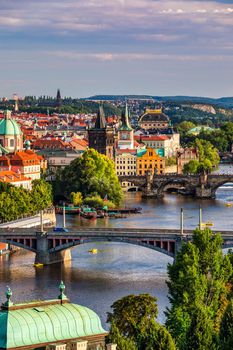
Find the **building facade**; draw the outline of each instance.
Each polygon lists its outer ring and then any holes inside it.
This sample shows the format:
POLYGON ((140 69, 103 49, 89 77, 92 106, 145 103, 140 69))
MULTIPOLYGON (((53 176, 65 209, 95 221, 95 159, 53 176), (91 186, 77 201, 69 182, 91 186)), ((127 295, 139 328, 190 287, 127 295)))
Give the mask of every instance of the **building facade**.
POLYGON ((140 176, 142 176, 146 175, 147 171, 150 171, 153 175, 156 174, 164 174, 165 172, 165 158, 159 156, 153 148, 147 148, 149 149, 139 151, 137 152, 136 169, 136 174, 140 176))
POLYGON ((138 123, 140 127, 141 128, 145 130, 158 130, 167 129, 169 125, 169 120, 168 116, 163 113, 162 109, 146 109, 145 113, 140 117, 138 123))

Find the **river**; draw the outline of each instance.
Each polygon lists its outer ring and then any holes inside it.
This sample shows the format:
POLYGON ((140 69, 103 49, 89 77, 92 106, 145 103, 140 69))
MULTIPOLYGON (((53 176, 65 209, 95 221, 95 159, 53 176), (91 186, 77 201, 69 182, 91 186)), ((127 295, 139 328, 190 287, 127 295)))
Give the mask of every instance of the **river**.
MULTIPOLYGON (((72 261, 41 268, 33 268, 34 254, 23 250, 10 256, 0 256, 1 267, 0 272, 0 302, 5 301, 4 291, 9 284, 13 291, 12 301, 16 302, 21 301, 56 298, 59 292, 58 287, 61 278, 66 282, 66 293, 72 302, 88 306, 97 312, 106 328, 106 313, 110 311, 110 307, 113 302, 123 296, 130 294, 149 293, 157 297, 159 309, 158 321, 165 322, 164 312, 168 303, 166 281, 166 269, 168 263, 172 263, 172 259, 162 254, 146 248, 126 244, 112 243, 100 243, 96 244, 86 244, 72 249, 72 261), (92 248, 98 248, 98 254, 94 255, 87 251, 92 248)), ((157 228, 161 227, 178 228, 180 208, 184 207, 184 220, 185 228, 195 228, 198 224, 198 210, 200 203, 203 208, 203 221, 213 221, 215 229, 223 230, 232 229, 233 207, 226 207, 226 203, 233 202, 233 185, 228 184, 218 190, 216 199, 202 201, 187 197, 167 193, 162 200, 150 199, 142 199, 140 193, 127 193, 125 205, 142 207, 142 214, 132 215, 124 219, 100 219, 96 222, 90 221, 73 216, 67 217, 67 225, 75 229, 81 225, 95 227, 126 227, 157 228)), ((224 172, 229 172, 229 168, 224 168, 224 172)), ((58 224, 62 218, 58 217, 58 224)))

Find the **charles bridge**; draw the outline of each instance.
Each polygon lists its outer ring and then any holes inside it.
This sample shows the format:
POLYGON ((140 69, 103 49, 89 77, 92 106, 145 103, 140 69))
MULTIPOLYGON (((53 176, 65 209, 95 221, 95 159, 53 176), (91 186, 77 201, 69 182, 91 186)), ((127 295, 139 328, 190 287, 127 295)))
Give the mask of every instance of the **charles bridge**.
MULTIPOLYGON (((126 243, 146 247, 162 253, 174 258, 181 247, 182 241, 186 242, 192 240, 193 230, 165 229, 160 229, 108 228, 81 228, 74 231, 64 232, 54 232, 51 230, 44 232, 38 232, 34 229, 12 229, 0 228, 0 241, 31 251, 35 253, 35 263, 40 263, 46 265, 71 259, 70 248, 82 244, 93 242, 111 242, 126 243)), ((223 248, 233 248, 233 231, 222 231, 221 233, 223 240, 223 248)))
POLYGON ((127 182, 132 184, 132 187, 135 186, 139 187, 142 191, 143 195, 149 197, 162 197, 166 191, 170 189, 179 190, 181 193, 196 196, 194 197, 205 199, 211 198, 215 198, 216 191, 218 188, 226 183, 233 182, 233 174, 229 175, 225 174, 191 175, 165 174, 167 175, 153 175, 148 171, 145 176, 119 176, 119 180, 122 182, 127 182))

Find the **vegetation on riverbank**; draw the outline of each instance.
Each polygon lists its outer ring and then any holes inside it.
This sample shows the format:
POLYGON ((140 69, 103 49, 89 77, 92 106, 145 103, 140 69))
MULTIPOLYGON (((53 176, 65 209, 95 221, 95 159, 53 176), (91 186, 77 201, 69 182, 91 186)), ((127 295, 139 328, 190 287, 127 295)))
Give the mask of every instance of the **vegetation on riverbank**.
POLYGON ((0 182, 0 221, 5 222, 15 220, 21 217, 26 216, 34 215, 41 210, 49 207, 52 203, 52 189, 50 184, 43 180, 33 180, 32 183, 32 190, 30 191, 20 187, 19 188, 5 183, 0 182))
POLYGON ((94 196, 97 201, 97 196, 102 200, 106 198, 116 205, 120 204, 123 198, 123 194, 119 180, 116 174, 114 162, 106 156, 99 153, 93 149, 89 149, 84 152, 82 156, 72 161, 70 165, 64 168, 56 182, 60 184, 59 187, 60 193, 67 195, 70 199, 72 191, 75 193, 80 192, 82 196, 86 201, 94 196))
POLYGON ((164 327, 156 323, 157 311, 156 298, 146 294, 137 296, 131 295, 116 301, 112 306, 113 312, 108 314, 108 321, 110 325, 110 332, 108 337, 110 341, 118 343, 118 350, 144 350, 148 349, 173 350, 204 350, 208 349, 221 350, 231 350, 233 345, 233 252, 223 255, 222 248, 223 241, 220 234, 214 234, 208 229, 201 231, 197 229, 194 233, 192 242, 183 242, 181 249, 178 253, 174 262, 168 266, 168 279, 167 283, 169 291, 168 297, 170 304, 166 312, 166 322, 164 327))

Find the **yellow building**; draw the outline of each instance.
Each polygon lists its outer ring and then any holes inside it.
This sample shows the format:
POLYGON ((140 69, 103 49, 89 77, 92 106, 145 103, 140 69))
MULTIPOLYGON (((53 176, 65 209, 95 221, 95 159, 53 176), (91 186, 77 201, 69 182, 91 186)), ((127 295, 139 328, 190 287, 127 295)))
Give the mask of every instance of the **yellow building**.
POLYGON ((153 148, 146 148, 148 149, 138 151, 137 156, 136 165, 136 169, 137 175, 141 176, 146 174, 147 171, 151 171, 153 175, 154 174, 164 174, 165 172, 165 158, 160 157, 153 148))

